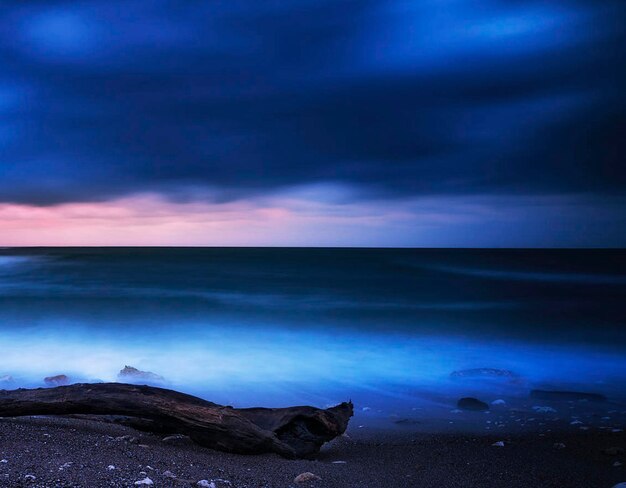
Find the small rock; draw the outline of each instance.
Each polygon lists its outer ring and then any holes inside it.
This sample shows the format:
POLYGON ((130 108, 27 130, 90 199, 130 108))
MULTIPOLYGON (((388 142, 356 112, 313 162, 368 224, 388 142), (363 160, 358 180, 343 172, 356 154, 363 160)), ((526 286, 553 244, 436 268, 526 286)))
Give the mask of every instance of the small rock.
POLYGON ((36 477, 34 475, 28 474, 24 476, 25 479, 32 482, 36 480, 36 477))
POLYGON ((502 441, 497 441, 492 444, 492 446, 497 447, 504 447, 505 445, 506 444, 502 441))
POLYGON ((318 476, 310 472, 304 472, 295 477, 294 482, 297 483, 301 483, 320 480, 322 479, 318 476))
POLYGON ((112 471, 116 469, 114 465, 109 465, 108 467, 107 465, 107 470, 112 471))
POLYGON ((47 377, 44 378, 44 383, 50 386, 61 386, 68 385, 70 381, 69 377, 63 374, 47 377))
POLYGON ((504 405, 506 404, 505 400, 501 399, 498 399, 491 402, 492 405, 504 405))
POLYGON ((1 464, 8 463, 8 460, 4 459, 0 460, 0 462, 1 464))
POLYGON ((202 488, 216 488, 216 486, 214 482, 212 481, 209 482, 208 480, 201 480, 197 482, 196 485, 202 488))
POLYGON ((176 475, 170 471, 168 470, 162 473, 162 475, 167 478, 176 478, 176 475))
POLYGON ((151 372, 147 371, 142 371, 138 369, 131 366, 126 366, 118 373, 118 379, 129 382, 139 382, 143 381, 148 382, 163 382, 164 378, 161 376, 151 372))
POLYGON ((459 409, 478 411, 482 411, 489 410, 488 404, 477 399, 472 397, 465 397, 458 400, 457 405, 459 409))
POLYGON ((611 447, 602 450, 602 453, 606 455, 612 456, 624 454, 624 449, 620 447, 611 447))
POLYGON ((154 485, 154 482, 148 477, 147 477, 142 480, 137 481, 133 484, 135 485, 140 486, 150 486, 154 485))
POLYGON ((189 436, 184 435, 180 434, 171 435, 163 438, 162 442, 169 445, 182 445, 191 444, 192 442, 189 436))

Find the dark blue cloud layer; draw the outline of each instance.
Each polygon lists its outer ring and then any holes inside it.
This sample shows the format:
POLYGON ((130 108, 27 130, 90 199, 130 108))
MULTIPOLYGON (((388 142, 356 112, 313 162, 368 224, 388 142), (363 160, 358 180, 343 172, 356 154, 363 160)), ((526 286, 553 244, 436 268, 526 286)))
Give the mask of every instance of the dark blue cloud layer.
POLYGON ((324 182, 344 183, 379 198, 440 194, 546 194, 585 193, 603 197, 623 193, 626 186, 626 100, 623 89, 626 84, 626 7, 624 2, 452 0, 377 1, 200 2, 146 1, 16 1, 4 1, 0 7, 0 201, 47 205, 61 202, 100 200, 142 191, 159 191, 180 197, 189 188, 207 188, 215 198, 225 199, 265 193, 293 186, 324 182))

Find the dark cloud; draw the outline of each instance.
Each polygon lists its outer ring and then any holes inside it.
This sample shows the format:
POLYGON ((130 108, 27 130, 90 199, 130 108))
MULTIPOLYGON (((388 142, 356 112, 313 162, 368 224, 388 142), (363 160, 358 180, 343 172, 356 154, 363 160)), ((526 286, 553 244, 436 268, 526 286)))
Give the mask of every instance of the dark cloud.
POLYGON ((622 92, 626 82, 626 8, 622 2, 512 2, 481 0, 391 2, 356 1, 231 2, 114 1, 3 2, 0 8, 0 148, 0 200, 44 205, 62 202, 98 200, 144 191, 157 191, 181 197, 185 188, 207 188, 213 197, 225 199, 270 192, 293 186, 325 182, 347 183, 381 198, 435 194, 509 193, 530 194, 587 193, 606 196, 626 190, 626 100, 622 92))

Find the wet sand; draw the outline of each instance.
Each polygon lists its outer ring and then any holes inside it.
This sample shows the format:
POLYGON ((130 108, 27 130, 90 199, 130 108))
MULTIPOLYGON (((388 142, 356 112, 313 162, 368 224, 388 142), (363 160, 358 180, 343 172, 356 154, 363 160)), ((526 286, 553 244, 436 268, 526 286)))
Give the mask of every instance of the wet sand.
POLYGON ((463 434, 459 433, 428 433, 421 431, 418 423, 394 423, 388 428, 352 424, 346 435, 326 445, 316 460, 287 460, 274 455, 243 456, 218 452, 183 441, 177 445, 164 442, 160 436, 142 433, 124 426, 81 419, 31 417, 16 419, 0 419, 0 487, 134 487, 136 482, 149 478, 158 487, 198 486, 199 480, 207 480, 205 486, 226 487, 295 487, 300 486, 331 487, 507 487, 609 488, 626 479, 626 457, 620 449, 626 448, 625 432, 593 427, 586 430, 575 428, 552 429, 548 432, 463 434), (302 472, 313 472, 320 480, 298 484, 293 479, 302 472), (504 447, 492 446, 498 441, 504 441, 504 447))

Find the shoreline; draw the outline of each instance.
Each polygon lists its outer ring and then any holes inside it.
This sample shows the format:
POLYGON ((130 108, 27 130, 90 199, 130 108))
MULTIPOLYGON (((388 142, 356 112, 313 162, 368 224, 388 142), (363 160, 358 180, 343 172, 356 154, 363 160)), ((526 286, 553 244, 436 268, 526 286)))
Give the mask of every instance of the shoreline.
POLYGON ((585 431, 557 429, 542 433, 490 433, 476 434, 419 432, 419 426, 397 425, 392 428, 360 428, 352 424, 345 435, 324 446, 315 460, 287 460, 275 455, 235 455, 206 449, 184 440, 164 442, 161 436, 139 432, 125 426, 86 419, 43 417, 23 417, 15 419, 0 418, 0 486, 42 488, 59 487, 134 487, 136 482, 149 478, 158 487, 198 486, 200 480, 214 483, 216 488, 289 487, 305 486, 328 487, 398 487, 407 486, 434 487, 567 487, 608 488, 626 479, 625 463, 626 433, 595 429, 585 431), (315 473, 321 480, 294 484, 294 477, 305 472, 315 473), (503 447, 493 446, 497 441, 504 441, 503 447))

